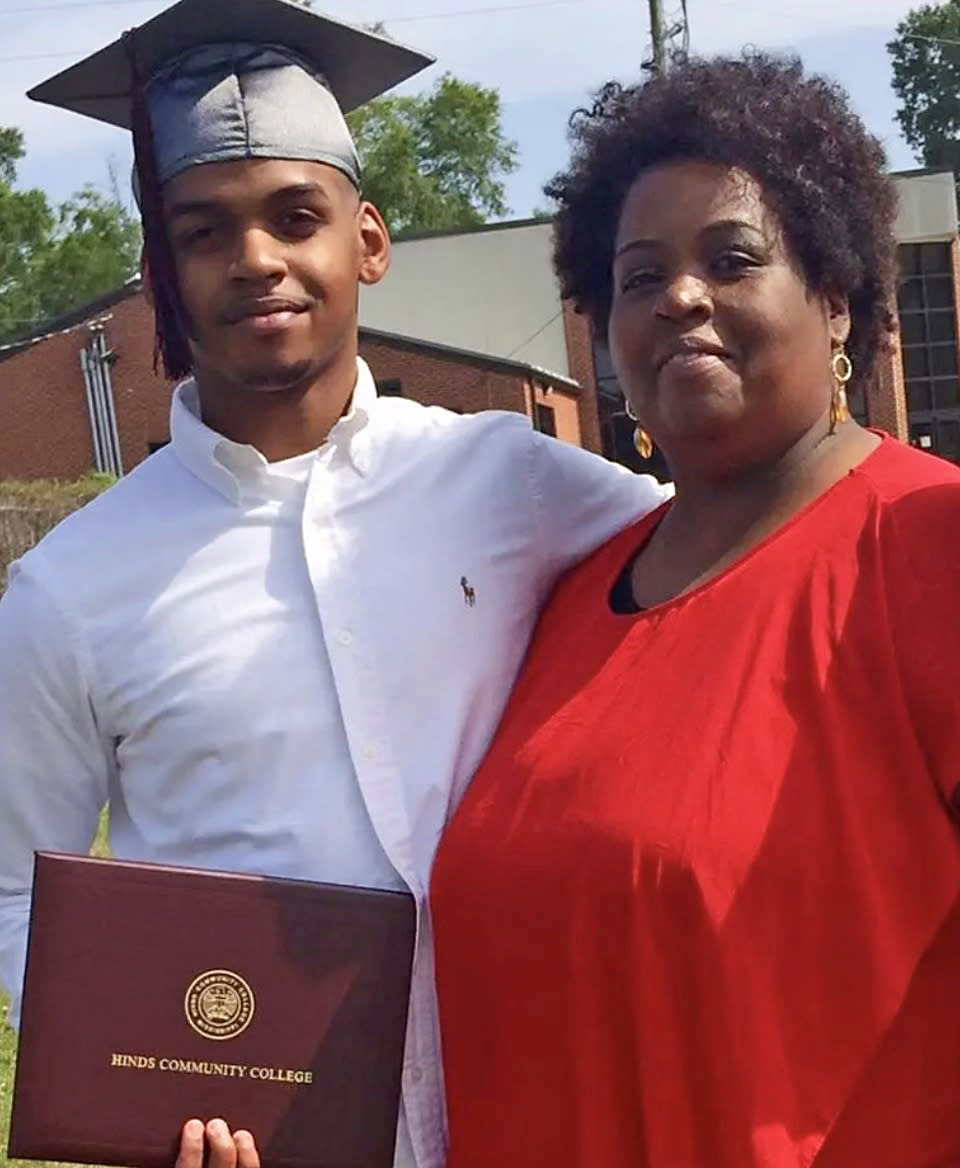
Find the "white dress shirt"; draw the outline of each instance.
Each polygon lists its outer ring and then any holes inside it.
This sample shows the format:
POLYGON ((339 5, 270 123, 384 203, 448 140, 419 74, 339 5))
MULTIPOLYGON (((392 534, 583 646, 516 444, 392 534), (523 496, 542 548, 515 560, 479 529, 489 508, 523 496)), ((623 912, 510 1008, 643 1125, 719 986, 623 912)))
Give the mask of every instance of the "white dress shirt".
POLYGON ((494 732, 540 610, 556 577, 632 519, 662 502, 667 489, 571 446, 542 436, 520 415, 496 412, 465 416, 377 394, 371 375, 361 361, 351 408, 318 451, 270 466, 255 449, 226 440, 201 423, 193 383, 179 387, 172 405, 172 443, 56 529, 14 566, 0 610, 0 980, 13 995, 15 1019, 23 968, 34 849, 86 852, 103 806, 109 802, 111 848, 115 856, 412 891, 420 908, 396 1163, 404 1168, 437 1168, 445 1158, 445 1120, 426 890, 438 837, 494 732))

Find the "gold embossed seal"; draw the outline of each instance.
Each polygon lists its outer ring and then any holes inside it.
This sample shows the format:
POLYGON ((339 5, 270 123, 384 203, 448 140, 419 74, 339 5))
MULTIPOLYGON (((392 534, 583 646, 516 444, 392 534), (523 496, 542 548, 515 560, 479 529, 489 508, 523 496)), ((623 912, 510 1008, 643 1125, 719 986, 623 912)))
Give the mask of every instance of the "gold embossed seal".
POLYGON ((255 999, 252 989, 245 979, 233 971, 217 969, 199 974, 190 985, 185 996, 184 1005, 187 1021, 195 1032, 210 1040, 223 1041, 235 1038, 247 1029, 255 1013, 255 999))

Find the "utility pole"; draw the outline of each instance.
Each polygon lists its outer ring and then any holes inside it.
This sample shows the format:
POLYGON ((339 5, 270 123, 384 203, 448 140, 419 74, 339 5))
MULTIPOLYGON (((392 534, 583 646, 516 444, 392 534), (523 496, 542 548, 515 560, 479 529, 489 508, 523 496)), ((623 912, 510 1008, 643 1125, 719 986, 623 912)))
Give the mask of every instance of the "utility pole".
POLYGON ((653 53, 651 67, 653 74, 662 75, 667 71, 668 62, 667 53, 667 34, 664 23, 663 5, 662 0, 648 0, 649 6, 651 34, 653 53))

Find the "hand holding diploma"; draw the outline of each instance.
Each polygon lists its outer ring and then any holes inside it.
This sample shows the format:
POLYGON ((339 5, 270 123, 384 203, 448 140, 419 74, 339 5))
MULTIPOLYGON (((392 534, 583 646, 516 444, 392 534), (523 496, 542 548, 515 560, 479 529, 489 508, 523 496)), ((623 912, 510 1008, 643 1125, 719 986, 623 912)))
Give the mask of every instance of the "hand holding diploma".
POLYGON ((205 1146, 210 1150, 206 1168, 261 1168, 259 1153, 252 1135, 248 1131, 240 1130, 233 1133, 222 1119, 212 1119, 205 1124, 198 1119, 191 1119, 183 1127, 179 1152, 174 1168, 204 1168, 204 1158, 205 1146))

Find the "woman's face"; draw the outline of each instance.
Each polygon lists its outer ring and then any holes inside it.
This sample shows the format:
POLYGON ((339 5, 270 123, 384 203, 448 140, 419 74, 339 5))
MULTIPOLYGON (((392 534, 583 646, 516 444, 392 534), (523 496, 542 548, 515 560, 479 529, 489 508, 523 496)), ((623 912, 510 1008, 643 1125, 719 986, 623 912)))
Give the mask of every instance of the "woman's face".
POLYGON ((639 420, 665 452, 674 472, 731 473, 774 462, 827 417, 832 390, 831 357, 833 348, 847 339, 850 324, 845 299, 812 293, 786 245, 779 220, 767 204, 760 186, 747 174, 708 162, 678 160, 647 170, 634 182, 624 201, 616 238, 609 337, 611 355, 621 386, 639 420))

